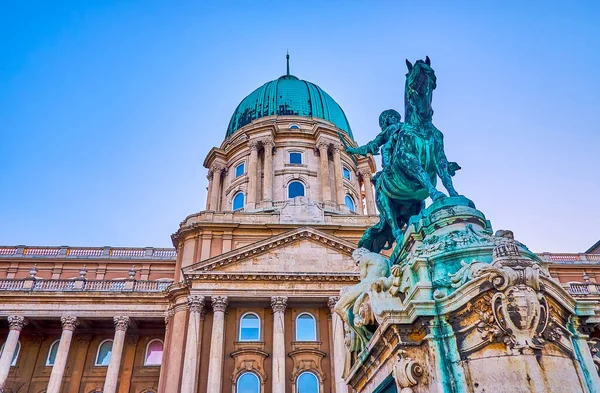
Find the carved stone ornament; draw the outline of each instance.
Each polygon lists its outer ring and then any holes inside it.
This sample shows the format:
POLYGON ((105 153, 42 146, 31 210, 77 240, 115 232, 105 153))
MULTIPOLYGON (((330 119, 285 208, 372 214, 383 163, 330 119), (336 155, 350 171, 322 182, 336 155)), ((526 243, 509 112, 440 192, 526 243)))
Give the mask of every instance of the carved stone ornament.
POLYGON ((9 330, 16 330, 21 331, 23 327, 27 325, 28 321, 25 317, 21 316, 14 315, 12 316, 8 316, 7 318, 9 325, 9 330))
POLYGON ((332 314, 334 313, 335 305, 336 305, 340 298, 339 296, 330 296, 328 300, 328 306, 331 313, 332 314))
POLYGON ((213 310, 213 312, 225 312, 228 305, 228 297, 226 296, 214 296, 212 297, 211 298, 211 302, 213 310))
POLYGON ((596 338, 594 338, 590 340, 589 339, 588 344, 596 370, 596 371, 600 376, 600 356, 599 358, 598 354, 600 351, 600 339, 596 338))
POLYGON ((410 387, 417 385, 424 372, 423 368, 415 361, 409 357, 407 351, 400 350, 398 354, 398 358, 393 366, 392 375, 396 383, 397 389, 399 393, 412 393, 415 391, 410 387))
POLYGON ((276 297, 271 297, 271 306, 274 313, 277 312, 284 312, 286 308, 288 298, 283 296, 274 296, 276 297))
POLYGON ((127 316, 114 316, 113 319, 116 332, 117 331, 126 331, 129 326, 130 320, 131 319, 127 316))
POLYGON ((188 296, 188 301, 187 305, 190 311, 190 312, 194 312, 203 314, 204 310, 205 303, 205 299, 204 296, 193 295, 189 295, 191 296, 188 296))
POLYGON ((61 322, 63 330, 67 330, 74 331, 75 329, 79 324, 77 317, 73 316, 65 316, 61 317, 61 322))
POLYGON ((225 166, 219 163, 214 163, 210 168, 210 172, 214 173, 215 172, 219 173, 223 171, 225 168, 225 166))
POLYGON ((260 146, 260 141, 258 140, 250 140, 248 143, 248 147, 251 151, 255 151, 258 150, 259 144, 260 146))

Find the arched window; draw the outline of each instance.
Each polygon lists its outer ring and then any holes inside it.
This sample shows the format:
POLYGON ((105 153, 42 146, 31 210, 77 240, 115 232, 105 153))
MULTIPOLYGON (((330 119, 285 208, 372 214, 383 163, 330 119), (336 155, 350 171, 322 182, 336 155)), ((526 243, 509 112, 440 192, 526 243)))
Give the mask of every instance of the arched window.
MULTIPOLYGON (((20 341, 18 341, 15 350, 11 364, 11 366, 16 366, 21 347, 20 341)), ((4 349, 5 344, 3 343, 0 349, 0 356, 1 356, 4 349)))
POLYGON ((353 199, 348 195, 346 195, 345 198, 345 204, 349 209, 352 212, 356 211, 355 210, 355 205, 353 199))
POLYGON ((300 129, 300 126, 296 124, 291 124, 290 126, 289 124, 289 129, 292 130, 296 130, 300 129))
POLYGON ((303 183, 299 181, 292 181, 288 186, 288 198, 291 199, 300 196, 305 196, 305 188, 303 183))
POLYGON ((239 192, 234 196, 232 204, 232 210, 234 211, 238 210, 243 209, 244 205, 244 196, 243 192, 239 192))
POLYGON ((239 377, 236 384, 236 393, 260 393, 260 383, 259 379, 255 374, 250 372, 246 372, 239 377))
POLYGON ((95 362, 95 366, 108 366, 111 357, 113 341, 111 340, 105 340, 99 345, 95 362))
POLYGON ((163 351, 163 342, 158 339, 154 339, 149 342, 146 349, 144 360, 144 366, 160 366, 162 361, 163 351))
POLYGON ((235 168, 235 178, 242 176, 245 172, 245 163, 243 162, 241 163, 239 163, 235 168))
POLYGON ((351 180, 351 174, 350 170, 346 167, 344 165, 343 170, 343 177, 347 179, 347 180, 351 180))
POLYGON ((319 383, 318 379, 316 375, 310 372, 304 372, 298 376, 296 382, 296 393, 319 393, 319 383))
POLYGON ((316 327, 316 323, 315 319, 311 314, 307 313, 301 313, 296 319, 296 341, 317 341, 316 327))
POLYGON ((260 318, 256 314, 252 313, 245 313, 241 318, 240 322, 239 341, 260 341, 260 318))
POLYGON ((60 341, 61 340, 55 340, 51 345, 49 349, 48 356, 47 354, 46 366, 50 366, 54 365, 60 341))

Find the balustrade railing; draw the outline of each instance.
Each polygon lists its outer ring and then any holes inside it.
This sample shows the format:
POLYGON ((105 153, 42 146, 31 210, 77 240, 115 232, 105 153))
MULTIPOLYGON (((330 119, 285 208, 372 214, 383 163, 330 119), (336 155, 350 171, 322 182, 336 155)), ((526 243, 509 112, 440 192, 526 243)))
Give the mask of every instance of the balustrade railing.
POLYGON ((42 279, 28 278, 26 279, 0 279, 0 291, 24 291, 47 292, 127 292, 154 293, 159 293, 164 291, 173 283, 169 281, 135 280, 96 280, 74 279, 42 279))

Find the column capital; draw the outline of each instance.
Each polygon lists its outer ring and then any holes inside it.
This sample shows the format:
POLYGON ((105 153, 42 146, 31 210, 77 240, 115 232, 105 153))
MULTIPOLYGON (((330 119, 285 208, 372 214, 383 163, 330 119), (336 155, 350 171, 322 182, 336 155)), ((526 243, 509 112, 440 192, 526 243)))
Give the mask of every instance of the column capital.
POLYGON ((249 140, 248 145, 248 149, 249 147, 250 151, 258 151, 259 146, 262 141, 257 139, 252 139, 254 140, 249 140))
POLYGON ((9 330, 14 330, 21 331, 23 327, 27 325, 28 324, 28 320, 23 316, 14 315, 12 316, 8 316, 7 318, 9 325, 9 330))
POLYGON ((214 312, 220 311, 224 313, 228 305, 228 297, 226 296, 214 296, 210 298, 212 299, 211 300, 213 311, 214 312))
POLYGON ((126 331, 129 326, 130 320, 131 319, 127 316, 115 316, 113 317, 115 329, 117 331, 126 331))
POLYGON ((370 169, 371 168, 359 168, 358 171, 363 178, 372 178, 372 173, 370 169))
POLYGON ((331 145, 331 142, 327 141, 324 141, 322 140, 317 142, 317 148, 320 150, 324 150, 322 149, 328 150, 330 145, 331 145))
POLYGON ((345 151, 343 144, 342 144, 338 142, 334 142, 336 143, 332 143, 332 147, 334 152, 341 153, 339 152, 345 151))
POLYGON ((338 296, 330 296, 327 303, 331 314, 334 314, 334 310, 335 306, 339 300, 341 298, 338 296))
POLYGON ((225 168, 225 167, 223 164, 219 163, 214 163, 210 166, 209 171, 213 173, 215 173, 216 172, 220 174, 225 168))
POLYGON ((188 298, 187 306, 190 311, 190 312, 194 312, 199 313, 202 315, 204 314, 205 299, 204 296, 193 295, 189 295, 188 298))
POLYGON ((61 323, 63 330, 67 330, 74 331, 75 329, 79 324, 79 322, 75 316, 65 316, 61 317, 61 323))
POLYGON ((271 297, 271 306, 274 313, 277 312, 284 312, 286 308, 288 298, 284 296, 273 296, 275 297, 271 297))
POLYGON ((264 138, 260 140, 262 144, 264 149, 267 150, 268 148, 272 148, 271 149, 275 146, 273 138, 264 138))

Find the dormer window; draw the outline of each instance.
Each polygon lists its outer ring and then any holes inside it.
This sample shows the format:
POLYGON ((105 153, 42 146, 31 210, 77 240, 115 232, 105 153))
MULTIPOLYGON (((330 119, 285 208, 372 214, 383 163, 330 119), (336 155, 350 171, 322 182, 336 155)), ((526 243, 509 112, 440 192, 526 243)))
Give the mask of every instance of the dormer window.
POLYGON ((235 168, 235 178, 242 176, 245 172, 245 163, 243 162, 241 163, 239 163, 235 168))
POLYGON ((299 165, 303 164, 302 155, 302 153, 300 152, 289 152, 289 164, 299 165))

